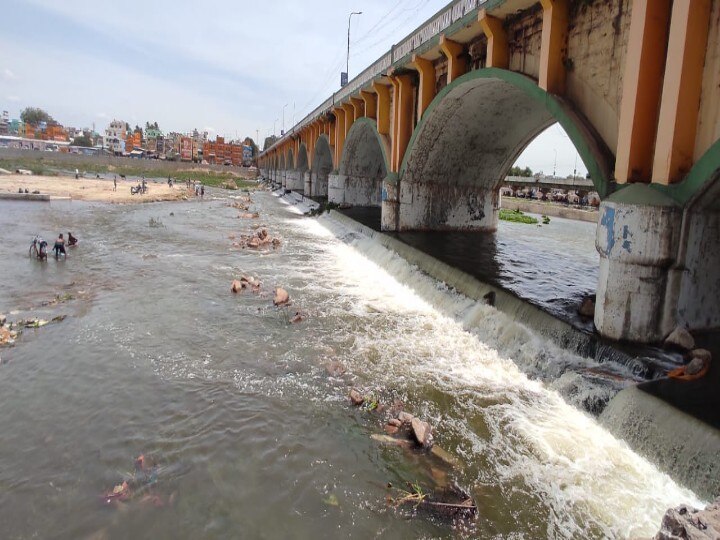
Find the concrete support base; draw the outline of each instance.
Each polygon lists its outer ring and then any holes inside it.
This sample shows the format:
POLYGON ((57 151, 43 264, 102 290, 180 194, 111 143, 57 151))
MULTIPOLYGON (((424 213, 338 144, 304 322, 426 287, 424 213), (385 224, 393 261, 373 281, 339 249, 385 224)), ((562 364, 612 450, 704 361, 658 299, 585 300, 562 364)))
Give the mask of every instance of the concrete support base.
POLYGON ((330 174, 328 177, 328 201, 332 203, 341 204, 345 203, 345 186, 346 176, 337 174, 330 174))
POLYGON ((294 170, 287 172, 284 187, 288 189, 302 193, 304 192, 304 176, 303 172, 294 170))
POLYGON ((677 324, 676 310, 677 294, 670 285, 679 247, 682 213, 679 207, 647 186, 637 186, 625 188, 601 204, 596 240, 596 247, 600 255, 599 280, 596 299, 595 326, 602 335, 612 339, 648 343, 661 341, 677 324), (634 203, 647 200, 653 206, 634 203))
POLYGON ((328 201, 340 204, 349 204, 355 206, 381 206, 382 190, 382 180, 380 179, 341 175, 329 175, 328 180, 328 201))
POLYGON ((399 193, 399 211, 398 230, 469 230, 492 231, 496 230, 498 221, 499 191, 488 191, 481 186, 475 187, 401 182, 399 193))
POLYGON ((398 231, 399 207, 398 181, 397 174, 391 173, 383 182, 381 197, 382 201, 381 222, 381 231, 398 231))
POLYGON ((320 198, 328 196, 328 181, 327 176, 312 172, 307 172, 304 177, 305 189, 305 195, 311 197, 320 198))

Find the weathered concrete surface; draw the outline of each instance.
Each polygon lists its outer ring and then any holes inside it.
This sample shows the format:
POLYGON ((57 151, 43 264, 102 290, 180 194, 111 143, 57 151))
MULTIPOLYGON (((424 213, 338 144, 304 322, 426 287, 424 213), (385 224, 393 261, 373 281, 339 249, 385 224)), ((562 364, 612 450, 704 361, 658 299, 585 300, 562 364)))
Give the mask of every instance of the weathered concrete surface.
POLYGON ((399 199, 399 230, 460 230, 465 229, 494 230, 497 224, 498 187, 519 154, 532 139, 553 122, 553 117, 543 106, 518 88, 499 79, 478 78, 456 87, 434 108, 418 134, 408 156, 406 167, 401 181, 399 199))
POLYGON ((500 207, 530 213, 594 223, 597 223, 599 214, 596 210, 585 210, 563 205, 548 203, 526 199, 522 199, 505 197, 501 197, 500 202, 500 207))
POLYGON ((342 159, 339 168, 339 175, 345 177, 343 202, 359 206, 381 206, 382 180, 387 176, 388 166, 386 159, 387 151, 383 148, 384 142, 377 133, 375 123, 367 119, 355 123, 349 133, 344 146, 342 159))
POLYGON ((323 135, 318 140, 316 144, 312 166, 312 170, 309 179, 310 184, 308 194, 313 197, 328 197, 328 178, 333 169, 333 162, 332 151, 327 137, 323 135))
POLYGON ((0 193, 0 199, 9 200, 15 200, 38 201, 51 201, 51 196, 47 194, 19 193, 0 193))
POLYGON ((670 268, 675 261, 679 244, 682 213, 673 201, 644 185, 632 185, 601 203, 596 239, 596 248, 600 255, 600 263, 595 316, 595 326, 602 335, 611 339, 641 342, 659 342, 672 331, 676 324, 674 304, 668 296, 668 284, 670 268), (643 205, 640 201, 653 202, 653 205, 643 205))
POLYGON ((345 182, 347 177, 343 175, 332 174, 329 175, 328 192, 328 201, 333 203, 340 204, 345 203, 345 182))
POLYGON ((304 192, 304 177, 302 172, 297 170, 292 170, 285 173, 285 183, 282 185, 288 189, 300 192, 304 192))

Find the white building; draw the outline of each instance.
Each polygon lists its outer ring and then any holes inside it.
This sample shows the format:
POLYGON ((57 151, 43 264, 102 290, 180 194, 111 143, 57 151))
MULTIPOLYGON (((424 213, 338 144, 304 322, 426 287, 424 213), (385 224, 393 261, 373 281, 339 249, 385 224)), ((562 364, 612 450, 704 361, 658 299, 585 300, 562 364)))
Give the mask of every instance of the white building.
POLYGON ((126 126, 126 122, 123 121, 113 120, 106 129, 103 143, 105 148, 114 153, 125 153, 126 126))

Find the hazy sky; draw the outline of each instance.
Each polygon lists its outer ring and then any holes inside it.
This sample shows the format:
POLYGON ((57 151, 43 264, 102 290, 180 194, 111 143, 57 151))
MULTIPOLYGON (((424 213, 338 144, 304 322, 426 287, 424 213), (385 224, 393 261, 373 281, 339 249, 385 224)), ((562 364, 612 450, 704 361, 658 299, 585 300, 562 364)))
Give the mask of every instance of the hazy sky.
MULTIPOLYGON (((0 35, 0 106, 16 118, 25 106, 42 107, 64 124, 101 130, 115 117, 133 125, 156 121, 164 131, 189 131, 195 128, 231 138, 258 135, 261 141, 275 129, 278 134, 285 114, 285 129, 304 116, 337 90, 345 63, 348 13, 361 10, 363 14, 352 18, 350 73, 351 78, 445 5, 447 0, 271 0, 247 2, 232 0, 164 0, 112 2, 90 0, 2 0, 3 31, 0 35)), ((552 172, 557 148, 557 174, 573 173, 576 151, 559 127, 555 127, 531 144, 518 162, 548 173, 552 172)))

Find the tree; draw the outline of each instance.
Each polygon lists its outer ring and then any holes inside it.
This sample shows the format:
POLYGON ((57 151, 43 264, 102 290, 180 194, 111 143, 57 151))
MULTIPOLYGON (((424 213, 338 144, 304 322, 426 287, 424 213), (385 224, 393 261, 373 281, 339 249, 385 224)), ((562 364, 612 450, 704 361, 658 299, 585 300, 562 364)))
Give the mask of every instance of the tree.
POLYGON ((143 132, 139 125, 136 125, 133 132, 142 134, 143 132))
POLYGON ((524 169, 517 166, 513 166, 508 173, 509 176, 524 177, 533 177, 533 172, 527 165, 524 169))
POLYGON ((92 140, 88 136, 83 134, 83 135, 76 136, 73 140, 72 145, 73 146, 92 147, 93 145, 92 140))
POLYGON ((125 126, 125 130, 126 132, 130 132, 131 130, 129 123, 126 122, 125 126))
POLYGON ((50 123, 55 122, 53 118, 45 111, 43 109, 31 107, 26 107, 21 113, 21 119, 24 123, 33 125, 37 125, 42 122, 50 123))

